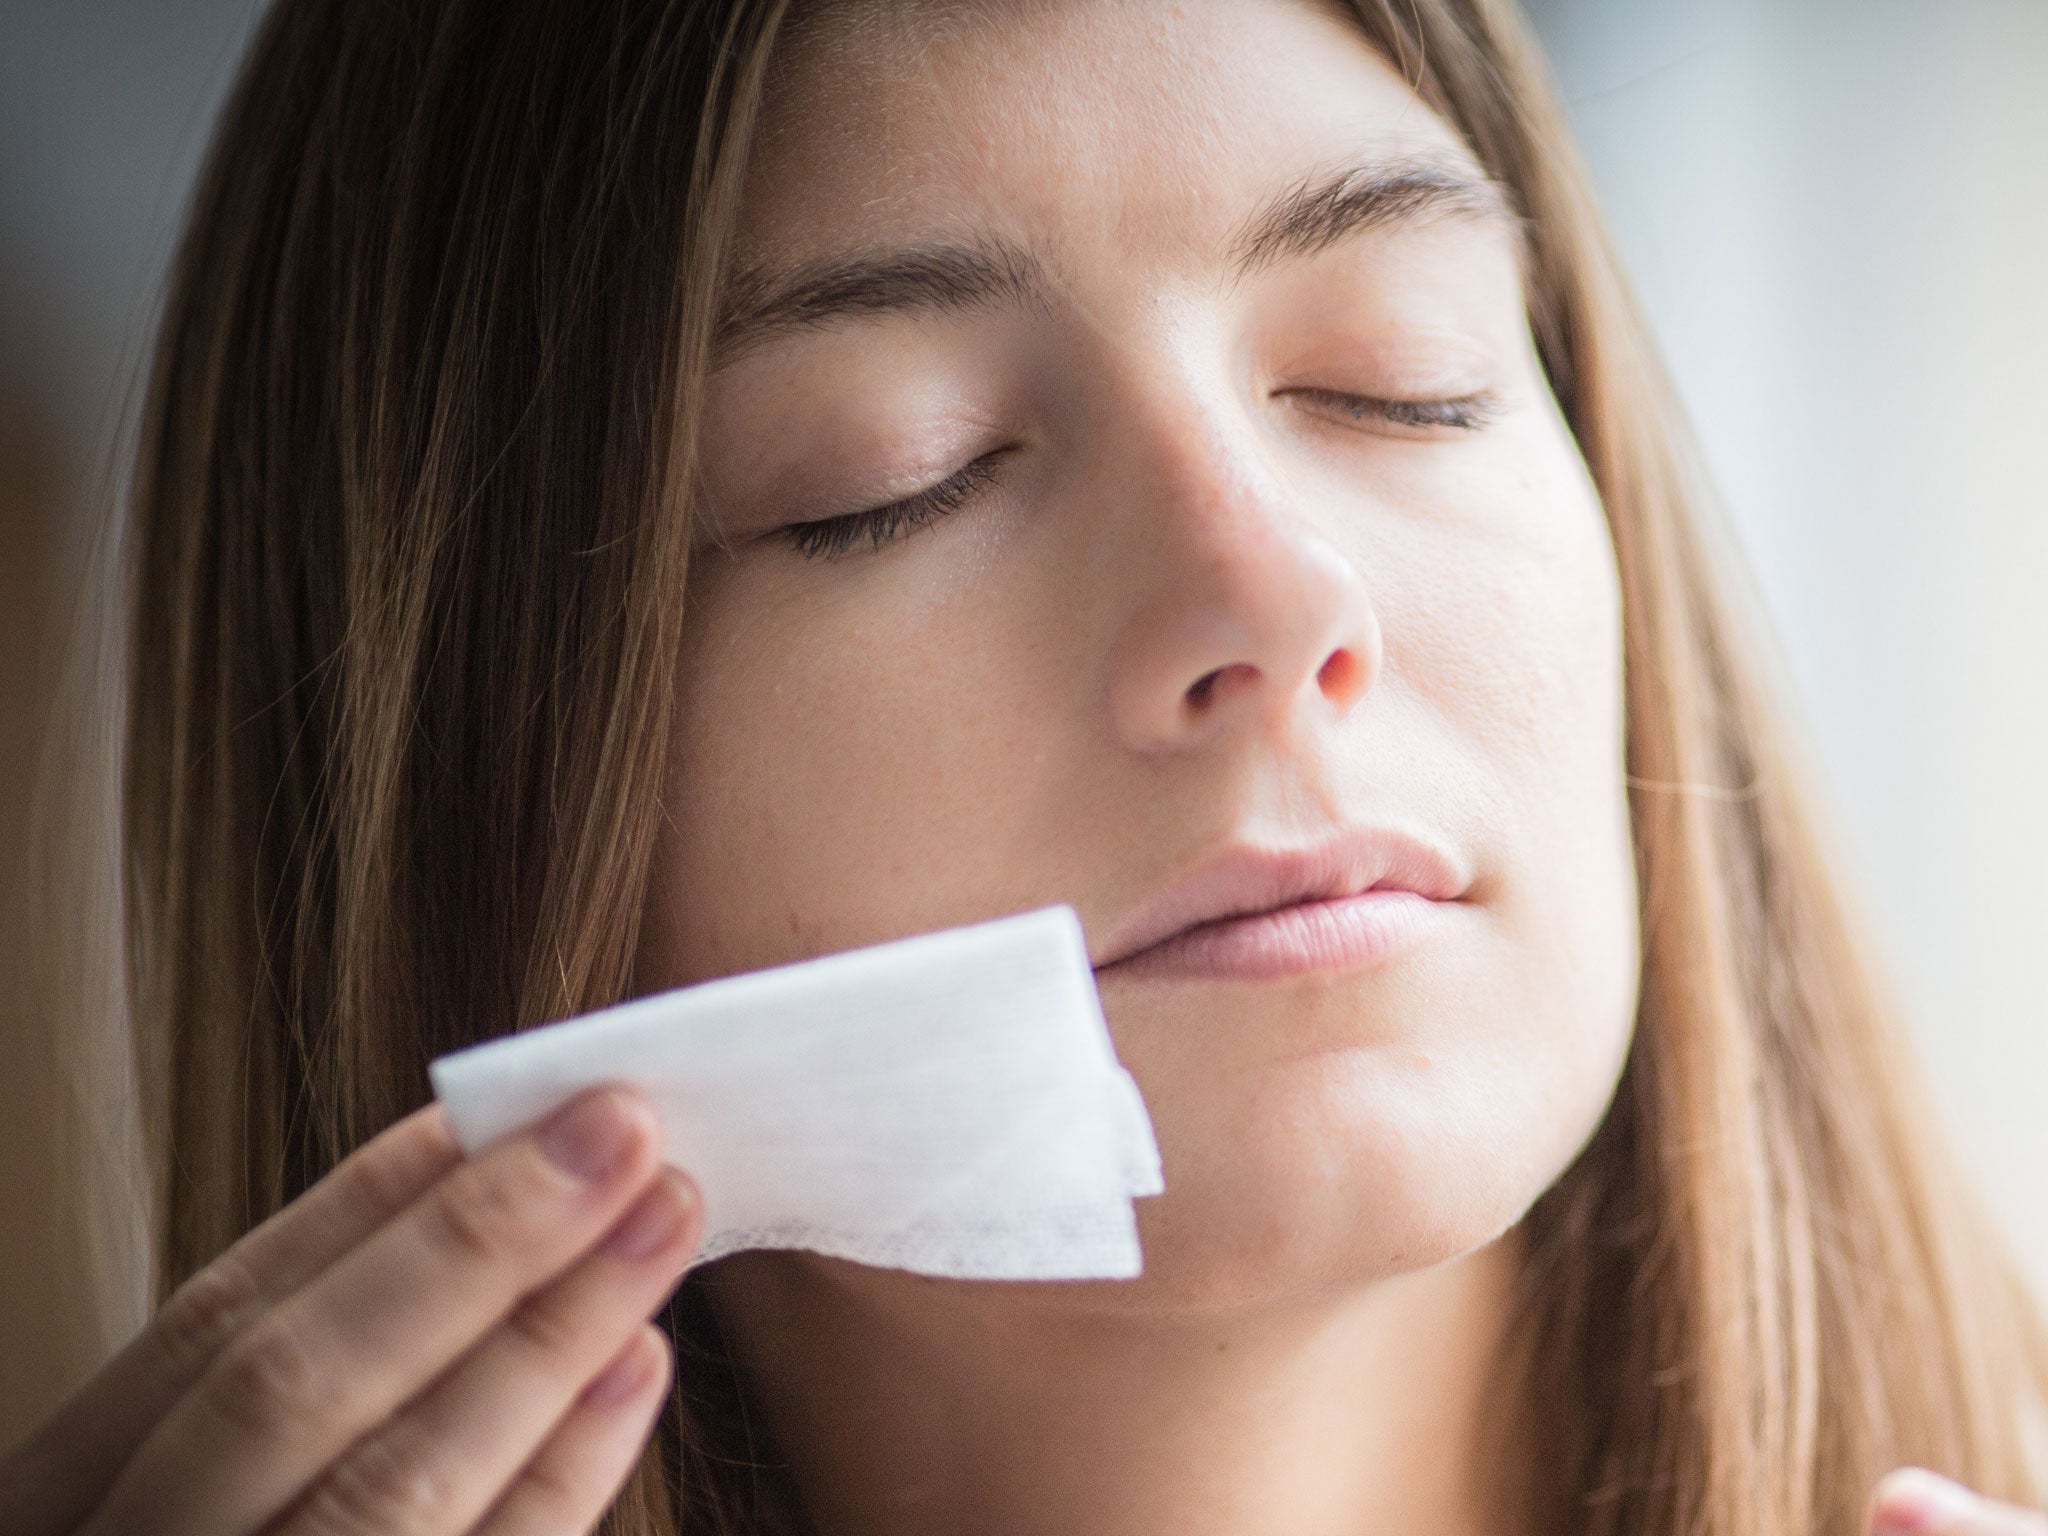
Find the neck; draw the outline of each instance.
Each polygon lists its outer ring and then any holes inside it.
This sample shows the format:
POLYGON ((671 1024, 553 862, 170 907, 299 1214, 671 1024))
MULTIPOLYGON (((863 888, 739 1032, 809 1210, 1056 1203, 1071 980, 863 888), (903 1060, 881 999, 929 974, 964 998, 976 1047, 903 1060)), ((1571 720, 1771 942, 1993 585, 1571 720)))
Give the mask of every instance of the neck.
POLYGON ((730 1257, 719 1303, 737 1356, 820 1530, 831 1536, 953 1536, 957 1533, 1222 1536, 1267 1529, 1307 1536, 1429 1532, 1436 1536, 1512 1536, 1532 1528, 1526 1491, 1527 1442, 1499 1361, 1518 1255, 1515 1232, 1455 1261, 1309 1302, 1171 1316, 1071 1312, 1034 1304, 1018 1287, 948 1284, 791 1253, 747 1253, 730 1257))

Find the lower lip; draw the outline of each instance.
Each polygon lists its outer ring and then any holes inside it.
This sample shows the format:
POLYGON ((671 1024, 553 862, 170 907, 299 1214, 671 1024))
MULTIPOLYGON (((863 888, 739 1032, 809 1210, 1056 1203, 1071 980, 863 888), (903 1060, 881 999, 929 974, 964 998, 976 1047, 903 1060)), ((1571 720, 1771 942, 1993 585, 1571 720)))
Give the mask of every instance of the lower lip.
POLYGON ((1370 967, 1385 961, 1423 939, 1442 919, 1451 903, 1436 901, 1406 890, 1374 890, 1347 897, 1297 904, 1267 912, 1200 925, 1097 971, 1098 981, 1122 978, 1257 980, 1370 967))

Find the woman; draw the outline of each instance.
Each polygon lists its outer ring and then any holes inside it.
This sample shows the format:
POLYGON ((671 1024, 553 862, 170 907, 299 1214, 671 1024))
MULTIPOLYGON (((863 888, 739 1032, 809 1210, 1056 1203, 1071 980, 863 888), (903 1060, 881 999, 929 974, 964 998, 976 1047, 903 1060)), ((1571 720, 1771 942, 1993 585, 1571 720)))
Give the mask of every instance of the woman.
POLYGON ((547 1532, 608 1531, 1790 1532, 2040 1530, 2048 1349, 2029 1299, 1939 1149, 1702 544, 1682 441, 1520 24, 1494 0, 1283 0, 661 4, 280 0, 226 115, 182 255, 158 357, 139 487, 128 814, 141 1033, 162 1099, 164 1309, 8 1466, 8 1530, 547 1532), (466 1161, 426 1099, 425 1061, 448 1048, 619 998, 1056 901, 1080 911, 1115 1041, 1154 1113, 1168 1193, 1139 1207, 1147 1271, 1131 1283, 958 1284, 787 1252, 740 1253, 694 1273, 650 1330, 696 1238, 688 1174, 664 1173, 646 1105, 609 1089, 466 1161), (1344 901, 1380 876, 1407 896, 1344 901))

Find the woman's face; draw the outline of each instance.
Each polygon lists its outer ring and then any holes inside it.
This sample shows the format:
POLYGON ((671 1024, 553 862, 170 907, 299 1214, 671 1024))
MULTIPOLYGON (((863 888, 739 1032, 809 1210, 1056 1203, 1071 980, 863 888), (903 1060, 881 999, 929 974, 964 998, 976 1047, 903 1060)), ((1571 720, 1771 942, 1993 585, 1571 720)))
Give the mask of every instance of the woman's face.
POLYGON ((1602 509, 1541 372, 1526 323, 1514 233, 1465 148, 1339 13, 1299 0, 987 0, 969 5, 862 7, 780 54, 745 202, 740 259, 756 298, 799 269, 897 256, 890 273, 827 282, 798 323, 745 329, 711 382, 703 433, 704 522, 688 593, 680 723, 646 979, 671 986, 1065 901, 1078 911, 1096 957, 1141 905, 1233 845, 1300 846, 1356 826, 1393 829, 1440 852, 1461 888, 1406 947, 1370 963, 1263 977, 1098 973, 1108 1025, 1153 1114, 1168 1192, 1139 1206, 1147 1274, 1120 1294, 1192 1303, 1288 1294, 1434 1263, 1496 1237, 1555 1179, 1596 1126, 1620 1073, 1637 991, 1635 893, 1623 777, 1618 583, 1602 509), (959 476, 951 509, 891 530, 811 523, 896 501, 959 476), (1283 200, 1355 167, 1348 189, 1270 225, 1283 200))

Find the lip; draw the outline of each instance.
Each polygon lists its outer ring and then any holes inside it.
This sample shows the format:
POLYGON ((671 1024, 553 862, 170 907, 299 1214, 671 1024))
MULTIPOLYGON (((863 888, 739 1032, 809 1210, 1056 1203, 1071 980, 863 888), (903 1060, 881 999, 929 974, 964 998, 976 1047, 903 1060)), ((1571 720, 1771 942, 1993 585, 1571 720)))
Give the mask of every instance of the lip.
POLYGON ((1091 962, 1100 978, 1164 974, 1254 978, 1374 964, 1419 938, 1470 888, 1471 880, 1449 856, 1422 839, 1386 827, 1350 826, 1310 846, 1230 845, 1146 902, 1113 928, 1091 962))

